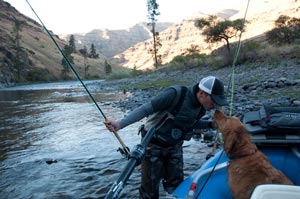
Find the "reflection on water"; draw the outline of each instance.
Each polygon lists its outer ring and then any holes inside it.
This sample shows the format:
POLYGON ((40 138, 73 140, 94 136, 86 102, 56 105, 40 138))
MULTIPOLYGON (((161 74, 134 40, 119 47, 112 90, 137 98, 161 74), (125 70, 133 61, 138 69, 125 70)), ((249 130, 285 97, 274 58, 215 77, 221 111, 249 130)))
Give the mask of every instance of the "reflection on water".
MULTIPOLYGON (((103 119, 95 105, 91 103, 83 89, 74 81, 73 83, 62 83, 27 86, 17 88, 0 90, 0 198, 74 198, 103 198, 126 164, 127 160, 123 158, 117 150, 119 144, 112 134, 106 130, 102 123, 103 119)), ((124 115, 119 109, 103 104, 108 101, 119 100, 122 95, 118 93, 92 93, 108 118, 118 119, 124 115)), ((185 149, 186 153, 194 155, 185 157, 187 172, 191 172, 203 162, 198 158, 206 154, 199 152, 202 146, 192 140, 185 149)), ((140 138, 137 134, 137 129, 141 121, 124 129, 119 132, 124 142, 130 148, 139 143, 140 138)), ((134 171, 122 193, 122 198, 137 198, 140 176, 138 172, 134 171)))

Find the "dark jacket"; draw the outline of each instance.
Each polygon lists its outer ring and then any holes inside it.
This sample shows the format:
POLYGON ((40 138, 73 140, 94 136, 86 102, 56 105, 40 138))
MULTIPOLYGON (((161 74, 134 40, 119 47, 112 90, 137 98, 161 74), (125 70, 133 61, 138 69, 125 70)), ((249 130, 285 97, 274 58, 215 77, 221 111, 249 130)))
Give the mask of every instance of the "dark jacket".
MULTIPOLYGON (((177 144, 180 142, 183 142, 183 140, 190 140, 193 134, 193 129, 199 120, 205 113, 205 109, 201 105, 197 99, 196 94, 198 90, 198 86, 188 87, 182 99, 183 100, 179 105, 181 107, 176 107, 177 105, 173 103, 171 108, 169 107, 166 109, 157 112, 151 115, 147 120, 145 127, 148 131, 151 127, 156 126, 157 130, 152 141, 154 143, 161 145, 169 146, 177 144), (175 112, 171 109, 179 109, 175 112)), ((176 90, 176 97, 172 99, 176 101, 177 100, 182 91, 181 87, 174 87, 170 87, 176 90)))

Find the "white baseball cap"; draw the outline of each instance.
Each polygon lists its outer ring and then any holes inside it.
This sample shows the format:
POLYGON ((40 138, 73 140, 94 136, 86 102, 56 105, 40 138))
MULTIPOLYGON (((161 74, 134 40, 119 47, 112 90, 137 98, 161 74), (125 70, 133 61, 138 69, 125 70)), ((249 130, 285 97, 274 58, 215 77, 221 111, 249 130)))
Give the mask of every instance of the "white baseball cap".
POLYGON ((199 84, 199 88, 205 92, 206 93, 210 95, 212 99, 217 105, 221 106, 228 105, 228 103, 224 94, 224 86, 222 82, 217 78, 213 76, 209 76, 202 79, 199 84))

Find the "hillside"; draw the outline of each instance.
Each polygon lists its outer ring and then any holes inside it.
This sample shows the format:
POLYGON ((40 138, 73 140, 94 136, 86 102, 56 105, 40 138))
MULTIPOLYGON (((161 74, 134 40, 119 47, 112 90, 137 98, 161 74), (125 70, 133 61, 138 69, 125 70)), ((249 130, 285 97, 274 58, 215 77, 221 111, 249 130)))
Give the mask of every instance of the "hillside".
MULTIPOLYGON (((48 36, 40 25, 35 21, 18 12, 14 7, 2 0, 0 0, 0 37, 1 41, 0 48, 0 87, 15 85, 17 81, 22 83, 31 82, 46 82, 73 78, 72 72, 68 72, 67 78, 62 76, 63 68, 61 64, 62 58, 60 54, 48 36), (20 24, 19 31, 16 33, 16 25, 20 24), (19 38, 19 49, 17 46, 16 38, 19 38)), ((141 23, 127 30, 119 30, 115 31, 105 30, 94 30, 84 35, 75 35, 77 49, 80 49, 84 44, 88 47, 90 43, 94 43, 97 47, 100 59, 87 59, 88 70, 87 77, 85 77, 84 66, 84 58, 77 53, 72 54, 75 62, 74 66, 82 78, 92 79, 93 78, 103 78, 107 76, 105 73, 105 60, 122 50, 122 53, 115 55, 113 60, 108 60, 111 65, 114 73, 121 73, 124 71, 130 71, 134 68, 141 70, 152 69, 153 65, 153 60, 151 56, 148 52, 150 39, 140 42, 139 41, 149 37, 149 28, 143 23, 141 23), (129 45, 134 45, 127 49, 129 45)), ((166 29, 170 24, 166 23, 157 23, 157 29, 161 30, 160 35, 162 46, 158 53, 162 56, 162 63, 165 67, 169 67, 168 63, 175 57, 179 55, 185 55, 187 51, 192 45, 198 47, 200 53, 209 54, 224 44, 223 42, 212 45, 205 42, 200 30, 194 26, 194 19, 208 16, 208 14, 214 14, 220 17, 232 19, 240 18, 244 17, 246 5, 239 4, 231 8, 220 11, 216 13, 200 13, 192 15, 190 18, 184 19, 180 23, 172 25, 166 29)), ((251 0, 248 11, 246 31, 243 35, 242 40, 257 39, 260 43, 264 43, 264 33, 274 27, 274 21, 281 15, 287 15, 291 17, 299 17, 300 2, 296 0, 287 0, 283 3, 279 0, 269 0, 267 1, 251 0)), ((68 43, 52 32, 55 39, 62 48, 68 43)), ((232 43, 237 40, 231 40, 232 43)))
MULTIPOLYGON (((188 19, 184 19, 181 23, 176 24, 161 32, 160 35, 162 47, 158 52, 158 54, 162 55, 162 64, 165 64, 171 61, 175 56, 185 54, 192 45, 199 47, 199 53, 203 53, 207 54, 225 44, 222 42, 212 45, 205 42, 200 30, 194 26, 194 21, 196 18, 207 17, 207 13, 200 13, 192 16, 188 19)), ((262 37, 266 31, 271 30, 274 26, 275 20, 281 15, 287 15, 291 17, 299 17, 300 1, 294 0, 288 0, 284 1, 278 0, 269 0, 267 1, 255 0, 250 1, 246 21, 247 19, 246 31, 243 35, 242 40, 244 40, 262 37)), ((144 70, 153 67, 153 59, 147 51, 150 47, 149 45, 150 40, 145 41, 135 45, 114 57, 119 61, 119 64, 125 67, 132 68, 136 67, 137 69, 144 70)), ((246 5, 239 4, 232 8, 223 10, 216 13, 208 13, 224 18, 232 20, 239 18, 243 18, 245 14, 246 5)), ((232 42, 237 41, 237 38, 230 41, 232 42)))
MULTIPOLYGON (((0 38, 1 42, 0 47, 0 87, 5 86, 10 86, 14 85, 18 82, 39 82, 63 80, 62 74, 63 66, 61 65, 62 57, 49 37, 44 30, 43 27, 33 20, 20 13, 8 3, 2 0, 0 0, 0 38), (17 32, 15 27, 19 27, 17 32)), ((87 59, 87 64, 90 66, 87 74, 89 78, 101 78, 105 77, 104 63, 105 59, 100 56, 100 59, 87 59)), ((84 60, 82 56, 78 54, 73 54, 74 60, 74 67, 82 78, 84 78, 84 60)), ((67 43, 49 30, 62 50, 67 43)), ((113 70, 127 70, 114 65, 112 65, 113 70)), ((67 74, 67 79, 71 79, 74 77, 70 71, 67 74)))
MULTIPOLYGON (((105 30, 97 29, 93 30, 90 32, 83 34, 73 34, 76 41, 76 46, 79 49, 85 46, 88 48, 93 44, 94 44, 97 51, 106 57, 110 58, 117 54, 121 53, 132 46, 138 43, 148 39, 152 36, 150 31, 150 27, 145 22, 143 23, 141 22, 127 29, 115 30, 103 29, 105 30)), ((174 23, 161 22, 156 24, 157 31, 163 31, 174 23)), ((67 41, 71 35, 61 35, 60 37, 67 41)))

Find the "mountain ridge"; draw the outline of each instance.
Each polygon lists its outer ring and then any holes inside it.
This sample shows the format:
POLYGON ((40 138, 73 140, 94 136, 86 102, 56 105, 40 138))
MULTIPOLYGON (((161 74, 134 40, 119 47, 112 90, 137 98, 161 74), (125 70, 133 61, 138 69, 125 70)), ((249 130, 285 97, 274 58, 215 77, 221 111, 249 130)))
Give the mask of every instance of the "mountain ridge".
MULTIPOLYGON (((146 22, 140 22, 131 27, 124 29, 115 30, 105 29, 95 29, 89 32, 81 34, 73 33, 74 37, 76 41, 76 46, 79 49, 85 47, 89 48, 91 44, 94 44, 97 51, 103 55, 108 59, 119 53, 123 52, 130 47, 138 43, 151 38, 151 31, 149 27, 146 22)), ((161 31, 174 24, 170 22, 160 22, 156 24, 157 31, 161 31)), ((65 35, 60 35, 61 38, 67 41, 71 35, 69 34, 65 35)))
MULTIPOLYGON (((246 5, 236 5, 236 7, 231 9, 224 9, 215 13, 205 13, 201 12, 181 21, 181 23, 176 24, 159 33, 162 41, 162 48, 158 50, 158 54, 162 56, 162 64, 167 64, 176 56, 185 54, 192 45, 201 47, 198 53, 207 54, 224 45, 223 42, 213 44, 209 44, 204 41, 204 37, 199 29, 195 27, 193 23, 196 18, 206 17, 210 15, 214 15, 231 20, 240 18, 244 18, 246 10, 246 5)), ((266 31, 271 30, 274 26, 275 20, 281 15, 286 15, 292 17, 299 17, 300 1, 291 0, 287 1, 283 4, 280 0, 265 1, 261 2, 260 0, 252 0, 250 3, 246 18, 247 21, 246 26, 246 30, 242 36, 242 40, 247 40, 264 36, 266 31)), ((141 70, 154 69, 154 61, 152 57, 145 49, 149 48, 148 44, 152 41, 150 39, 133 46, 120 54, 113 56, 121 66, 133 69, 134 68, 141 70)), ((231 43, 237 41, 238 37, 231 39, 231 43)))
MULTIPOLYGON (((61 75, 63 68, 61 64, 62 57, 40 25, 35 21, 20 13, 12 6, 3 0, 0 0, 0 37, 1 41, 0 52, 0 86, 11 86, 16 84, 17 79, 16 75, 17 71, 14 61, 14 57, 16 57, 16 50, 14 34, 14 28, 16 19, 21 22, 24 21, 20 34, 21 38, 20 42, 22 49, 22 60, 21 75, 24 81, 32 82, 43 81, 43 82, 63 80, 61 75)), ((110 61, 114 71, 129 71, 135 68, 141 70, 145 70, 153 68, 153 58, 148 52, 149 45, 151 39, 145 40, 133 45, 128 48, 124 46, 138 41, 130 38, 141 38, 150 37, 151 33, 146 23, 140 23, 130 29, 134 29, 136 37, 129 34, 124 37, 125 33, 129 33, 130 28, 123 30, 118 30, 123 36, 118 35, 113 31, 107 29, 103 30, 94 30, 83 35, 98 35, 99 45, 103 42, 101 47, 108 50, 105 54, 99 50, 100 59, 86 59, 89 66, 88 76, 85 77, 84 58, 78 53, 74 53, 74 65, 81 77, 86 78, 105 78, 105 61, 110 61), (124 41, 123 47, 117 46, 124 41), (118 50, 123 52, 113 55, 118 50), (111 55, 115 58, 110 59, 111 55)), ((209 15, 205 13, 199 13, 188 18, 184 19, 179 23, 173 24, 163 24, 157 23, 157 26, 161 25, 160 36, 162 40, 162 47, 158 53, 162 55, 162 64, 167 64, 176 56, 186 54, 188 48, 194 45, 199 47, 199 53, 203 53, 208 54, 224 44, 221 42, 213 45, 205 42, 200 30, 194 26, 194 21, 195 17, 203 17, 209 15)), ((274 22, 280 15, 285 14, 292 17, 298 17, 300 2, 293 0, 286 1, 283 5, 281 0, 266 1, 252 0, 247 17, 248 22, 246 31, 241 38, 244 40, 251 39, 264 36, 265 31, 274 27, 274 22)), ((220 16, 230 19, 234 19, 243 17, 245 13, 245 9, 240 4, 237 8, 227 9, 214 13, 220 16)), ((68 43, 57 35, 50 31, 61 48, 68 43)), ((67 79, 73 79, 72 75, 69 71, 67 79)), ((77 40, 82 43, 82 37, 77 40)), ((238 39, 230 41, 233 42, 238 39)))

